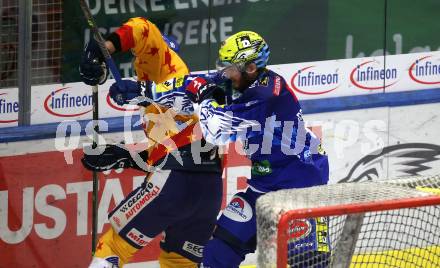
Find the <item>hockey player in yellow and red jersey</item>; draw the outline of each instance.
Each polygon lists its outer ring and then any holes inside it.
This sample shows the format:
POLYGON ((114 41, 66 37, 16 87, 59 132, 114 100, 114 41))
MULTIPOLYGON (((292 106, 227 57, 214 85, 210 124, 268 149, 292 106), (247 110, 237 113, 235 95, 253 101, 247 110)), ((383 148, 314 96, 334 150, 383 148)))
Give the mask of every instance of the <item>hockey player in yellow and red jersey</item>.
MULTIPOLYGON (((217 222, 213 237, 206 245, 203 252, 203 268, 238 268, 247 254, 256 251, 256 228, 255 205, 258 198, 267 193, 283 189, 300 188, 326 184, 329 178, 328 157, 321 148, 319 138, 306 128, 303 118, 300 104, 293 92, 281 76, 266 68, 270 53, 269 46, 259 34, 251 31, 241 31, 227 38, 221 45, 217 62, 218 73, 202 76, 189 75, 184 77, 182 83, 173 83, 174 88, 166 93, 186 94, 189 99, 199 104, 199 120, 203 136, 208 142, 222 146, 240 140, 247 157, 252 161, 251 176, 246 191, 236 194, 232 199, 217 222), (216 102, 214 93, 225 80, 230 82, 234 91, 228 106, 216 102)), ((307 234, 293 234, 297 239, 289 242, 288 249, 292 267, 305 267, 310 263, 319 263, 316 267, 328 267, 330 248, 327 237, 328 222, 325 218, 307 219, 308 229, 307 234)), ((113 91, 123 94, 124 90, 114 86, 113 91)))
MULTIPOLYGON (((148 145, 146 150, 138 154, 132 154, 121 145, 105 145, 101 155, 85 154, 82 160, 85 167, 91 170, 100 171, 122 167, 127 168, 131 167, 144 169, 148 166, 161 166, 148 173, 144 183, 129 194, 108 216, 111 228, 100 237, 94 257, 89 267, 93 268, 114 267, 121 267, 130 260, 134 253, 146 245, 157 235, 164 232, 165 237, 161 244, 160 264, 162 268, 194 268, 201 262, 204 245, 211 236, 221 204, 222 194, 222 184, 220 162, 216 148, 202 152, 198 151, 194 152, 194 148, 207 148, 198 128, 198 119, 194 112, 191 101, 183 95, 176 94, 166 95, 172 88, 183 82, 183 76, 188 74, 188 67, 174 50, 178 45, 162 35, 156 26, 145 18, 133 18, 107 37, 106 46, 110 53, 131 51, 135 57, 134 63, 138 81, 122 80, 128 90, 123 91, 114 84, 110 89, 110 94, 117 103, 123 105, 127 100, 139 95, 142 90, 158 104, 143 103, 143 114, 148 145)), ((80 71, 83 81, 89 85, 101 84, 105 81, 107 72, 102 54, 96 42, 92 39, 87 45, 81 60, 80 71)))

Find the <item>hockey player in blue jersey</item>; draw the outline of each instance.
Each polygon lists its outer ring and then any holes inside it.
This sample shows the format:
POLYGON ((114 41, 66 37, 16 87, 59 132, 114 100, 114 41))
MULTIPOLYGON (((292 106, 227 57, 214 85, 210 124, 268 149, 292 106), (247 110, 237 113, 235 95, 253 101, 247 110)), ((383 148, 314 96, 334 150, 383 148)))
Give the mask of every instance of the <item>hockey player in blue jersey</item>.
MULTIPOLYGON (((243 145, 247 157, 252 161, 251 176, 248 189, 234 196, 218 221, 213 237, 205 247, 203 254, 203 267, 218 268, 237 268, 248 253, 254 252, 256 247, 256 230, 255 205, 257 198, 268 192, 281 189, 300 188, 326 184, 328 180, 328 162, 327 157, 321 148, 319 139, 305 127, 300 106, 293 92, 281 76, 266 68, 269 56, 269 48, 263 38, 254 32, 244 31, 231 36, 222 43, 217 64, 219 72, 211 75, 188 75, 183 78, 176 78, 170 82, 164 96, 149 96, 156 100, 162 100, 174 95, 183 93, 194 102, 199 103, 199 120, 204 139, 211 144, 220 145, 227 145, 233 142, 243 145), (218 85, 228 80, 234 89, 231 105, 218 104, 212 96, 218 92, 218 85)), ((307 267, 307 263, 318 259, 324 268, 327 264, 330 247, 327 243, 326 224, 325 219, 310 219, 311 232, 306 236, 296 240, 289 245, 293 267, 307 267), (313 254, 303 255, 301 253, 312 250, 313 254), (306 265, 296 266, 299 262, 306 265)), ((122 91, 115 87, 112 93, 114 99, 128 104, 129 99, 141 95, 142 90, 134 85, 127 88, 130 92, 122 91)))
MULTIPOLYGON (((216 268, 236 268, 244 259, 246 254, 254 252, 256 248, 256 226, 255 205, 257 198, 268 192, 284 189, 309 187, 328 183, 328 158, 320 147, 320 140, 310 131, 305 126, 300 105, 293 92, 281 76, 266 68, 269 56, 269 47, 263 38, 255 32, 243 31, 231 36, 224 41, 219 51, 217 67, 221 74, 232 82, 236 97, 230 105, 220 105, 213 99, 209 98, 209 92, 216 87, 208 79, 196 78, 196 87, 191 83, 187 88, 194 101, 199 102, 200 108, 199 117, 203 135, 207 142, 218 145, 224 145, 238 141, 243 144, 246 155, 252 162, 251 177, 248 181, 249 186, 246 191, 235 194, 219 219, 213 237, 204 248, 203 267, 216 268)), ((304 263, 303 267, 307 267, 307 262, 314 258, 321 260, 322 267, 326 266, 329 247, 327 243, 326 231, 322 231, 318 234, 317 222, 322 225, 319 219, 309 219, 314 232, 288 246, 294 254, 312 250, 314 254, 302 257, 298 255, 293 257, 297 263, 304 263)))
MULTIPOLYGON (((174 87, 182 87, 183 77, 190 72, 185 63, 175 51, 177 44, 171 44, 169 38, 165 38, 154 24, 145 18, 132 18, 109 36, 105 44, 111 53, 133 52, 136 57, 134 61, 138 81, 122 80, 126 87, 121 89, 116 82, 110 88, 110 96, 120 106, 143 93, 147 101, 139 102, 146 138, 143 150, 137 153, 120 144, 112 144, 102 145, 102 154, 86 153, 82 160, 85 167, 92 170, 102 171, 120 167, 141 169, 147 171, 144 182, 125 197, 108 216, 111 227, 99 239, 90 268, 121 267, 128 262, 137 251, 143 248, 155 237, 163 232, 165 236, 160 243, 159 265, 163 268, 196 268, 201 261, 203 247, 211 235, 221 206, 222 194, 222 184, 220 160, 215 146, 208 147, 200 134, 197 114, 194 113, 193 105, 184 92, 173 92, 174 87)), ((86 84, 93 85, 104 82, 106 77, 102 64, 104 59, 97 43, 92 39, 85 49, 80 66, 81 77, 86 84)))

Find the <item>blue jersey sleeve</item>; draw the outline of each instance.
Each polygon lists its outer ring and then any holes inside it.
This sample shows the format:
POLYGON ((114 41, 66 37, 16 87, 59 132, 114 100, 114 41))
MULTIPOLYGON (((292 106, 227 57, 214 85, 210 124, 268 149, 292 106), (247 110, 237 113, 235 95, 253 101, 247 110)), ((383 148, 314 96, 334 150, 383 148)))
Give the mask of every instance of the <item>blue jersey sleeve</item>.
POLYGON ((150 82, 148 92, 146 95, 153 101, 158 104, 167 108, 172 108, 177 112, 183 114, 190 114, 194 113, 194 108, 193 104, 186 94, 186 88, 191 81, 197 77, 201 77, 212 82, 216 83, 217 85, 221 85, 225 83, 225 79, 221 75, 220 73, 214 72, 215 73, 199 74, 181 76, 171 79, 159 84, 151 83, 150 82))
POLYGON ((261 126, 261 122, 265 117, 265 102, 258 100, 225 106, 226 105, 218 105, 216 101, 212 100, 205 100, 200 105, 199 115, 200 123, 203 135, 208 142, 218 145, 224 145, 239 140, 243 141, 262 132, 261 126))
POLYGON ((186 114, 186 115, 194 113, 194 107, 192 102, 187 96, 185 92, 185 88, 187 76, 182 76, 171 79, 159 84, 151 83, 147 96, 149 96, 155 103, 167 108, 171 108, 179 114, 186 114))

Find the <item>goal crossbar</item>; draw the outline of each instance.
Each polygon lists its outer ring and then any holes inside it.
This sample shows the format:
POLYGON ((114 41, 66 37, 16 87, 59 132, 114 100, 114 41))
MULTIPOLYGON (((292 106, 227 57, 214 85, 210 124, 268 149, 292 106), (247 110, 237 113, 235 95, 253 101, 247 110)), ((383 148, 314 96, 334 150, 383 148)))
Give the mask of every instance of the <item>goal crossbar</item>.
POLYGON ((440 205, 440 195, 430 195, 428 196, 417 197, 411 198, 386 200, 378 202, 358 203, 339 205, 333 205, 329 206, 312 208, 289 210, 282 214, 279 220, 278 226, 277 243, 278 250, 277 251, 277 267, 283 267, 287 263, 288 237, 288 231, 289 221, 297 219, 303 219, 321 217, 336 216, 361 213, 377 211, 382 211, 407 208, 429 206, 436 205, 440 205))
MULTIPOLYGON (((285 268, 287 264, 296 267, 329 267, 347 267, 365 262, 356 257, 367 254, 378 256, 380 252, 394 249, 401 252, 412 248, 419 249, 435 247, 440 249, 440 239, 435 230, 440 229, 440 224, 437 219, 440 214, 440 175, 421 177, 410 177, 391 180, 333 184, 297 189, 288 189, 267 193, 259 198, 256 205, 258 261, 259 267, 267 268, 280 267, 285 268)), ((436 260, 427 259, 427 255, 421 256, 433 264, 440 264, 440 255, 431 249, 428 253, 436 260)), ((379 261, 368 259, 366 264, 380 265, 379 261)), ((391 261, 406 262, 401 258, 396 258, 391 261)))

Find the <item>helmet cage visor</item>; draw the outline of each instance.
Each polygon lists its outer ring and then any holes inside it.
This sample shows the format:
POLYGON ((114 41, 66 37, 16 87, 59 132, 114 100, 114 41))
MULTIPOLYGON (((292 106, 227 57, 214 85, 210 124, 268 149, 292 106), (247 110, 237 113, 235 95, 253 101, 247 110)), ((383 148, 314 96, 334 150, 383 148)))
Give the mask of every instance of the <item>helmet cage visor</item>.
POLYGON ((240 72, 244 72, 246 68, 246 62, 232 63, 228 61, 222 61, 219 59, 217 59, 216 64, 216 70, 222 73, 226 73, 224 72, 230 70, 234 69, 240 72))

